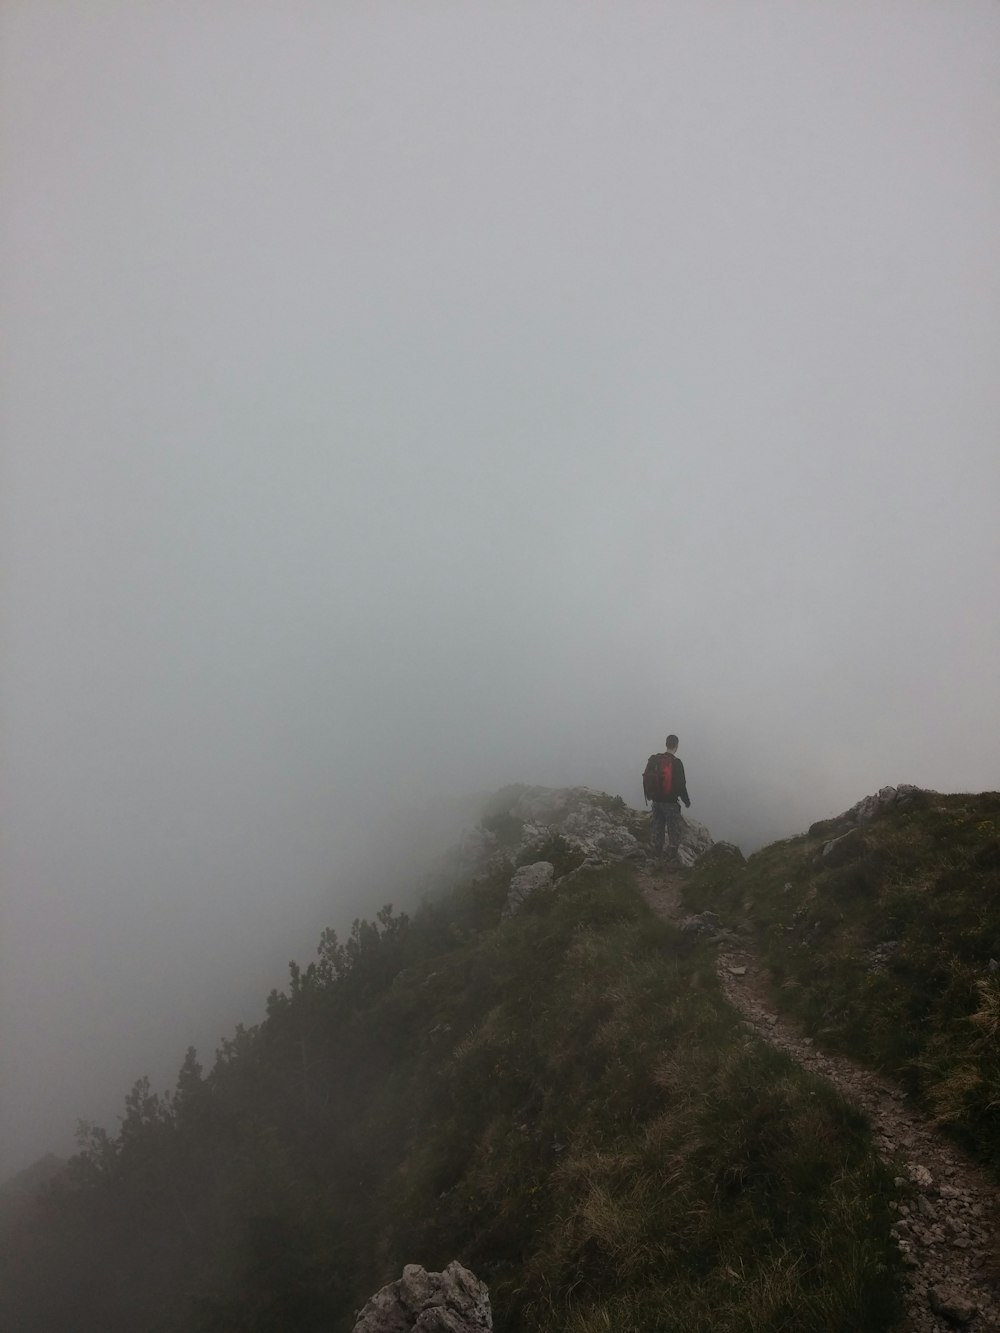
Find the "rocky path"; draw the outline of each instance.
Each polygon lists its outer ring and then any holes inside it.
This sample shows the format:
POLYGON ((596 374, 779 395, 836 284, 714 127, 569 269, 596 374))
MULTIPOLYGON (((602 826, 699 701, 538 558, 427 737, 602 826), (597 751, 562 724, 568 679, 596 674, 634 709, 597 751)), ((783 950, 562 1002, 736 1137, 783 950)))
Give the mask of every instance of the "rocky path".
MULTIPOLYGON (((944 1333, 962 1327, 973 1333, 1000 1333, 1000 1212, 997 1187, 986 1174, 934 1130, 928 1120, 911 1107, 905 1094, 888 1080, 841 1056, 822 1053, 785 1018, 775 1011, 766 976, 744 943, 721 935, 716 968, 725 993, 753 1031, 810 1070, 834 1083, 845 1097, 868 1113, 882 1157, 896 1170, 901 1192, 896 1205, 899 1219, 892 1230, 910 1273, 906 1333, 944 1333)), ((647 901, 656 913, 679 924, 685 920, 678 875, 639 871, 637 880, 647 901)))

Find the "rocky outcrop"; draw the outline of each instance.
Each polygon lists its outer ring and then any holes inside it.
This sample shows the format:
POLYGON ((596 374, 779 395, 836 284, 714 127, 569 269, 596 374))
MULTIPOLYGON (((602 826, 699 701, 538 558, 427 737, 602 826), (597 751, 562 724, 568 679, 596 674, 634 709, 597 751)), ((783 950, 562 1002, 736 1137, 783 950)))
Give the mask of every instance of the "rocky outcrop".
POLYGON ((352 1333, 481 1333, 494 1327, 487 1287, 456 1260, 440 1273, 428 1272, 419 1265, 406 1265, 401 1278, 385 1286, 367 1303, 358 1316, 352 1333))
POLYGON ((842 816, 846 820, 852 819, 857 824, 866 823, 889 810, 897 808, 904 809, 914 804, 916 798, 923 790, 913 784, 901 784, 897 787, 889 786, 884 787, 877 792, 864 798, 842 816))
POLYGON ((686 814, 684 815, 685 831, 684 837, 676 850, 681 863, 687 867, 691 866, 709 852, 713 845, 713 840, 707 826, 686 814))
MULTIPOLYGON (((510 870, 543 860, 543 851, 556 839, 577 865, 599 866, 632 859, 641 860, 648 852, 649 812, 628 807, 622 799, 585 787, 561 788, 515 786, 496 794, 479 826, 464 834, 459 854, 461 876, 468 878, 510 870)), ((685 814, 685 836, 677 851, 682 864, 691 866, 714 845, 707 826, 685 814)))
POLYGON ((834 818, 818 821, 809 827, 808 833, 813 836, 829 836, 833 841, 835 836, 865 824, 891 810, 913 808, 934 794, 912 784, 900 784, 896 786, 885 786, 875 793, 865 797, 849 809, 834 818))
MULTIPOLYGON (((504 915, 514 915, 529 896, 544 887, 564 888, 587 871, 628 860, 642 861, 648 854, 649 812, 632 809, 622 799, 585 787, 560 788, 517 786, 505 789, 492 798, 479 826, 465 834, 455 859, 455 875, 463 880, 505 873, 512 875, 504 915), (551 855, 561 871, 548 859, 551 855)), ((715 845, 705 824, 684 815, 684 838, 675 850, 681 864, 689 868, 715 845)))
POLYGON ((554 879, 554 867, 551 862, 541 861, 520 868, 512 876, 503 915, 508 916, 515 914, 526 899, 539 890, 551 886, 554 879))
POLYGON ((572 849, 586 857, 612 861, 642 856, 643 850, 633 831, 622 821, 597 806, 583 806, 568 815, 559 828, 560 835, 572 849))

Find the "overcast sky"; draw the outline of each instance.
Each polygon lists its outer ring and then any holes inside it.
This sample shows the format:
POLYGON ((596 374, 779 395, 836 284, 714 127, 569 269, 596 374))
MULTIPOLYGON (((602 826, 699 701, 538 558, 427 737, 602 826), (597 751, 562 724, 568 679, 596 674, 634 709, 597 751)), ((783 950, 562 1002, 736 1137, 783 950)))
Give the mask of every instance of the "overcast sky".
POLYGON ((602 786, 641 805, 640 769, 670 729, 679 732, 696 816, 747 849, 797 831, 891 781, 973 790, 999 786, 1000 8, 990 2, 740 0, 639 3, 148 2, 8 0, 0 14, 2 410, 2 1173, 68 1141, 78 1115, 111 1124, 136 1076, 171 1084, 189 1040, 207 1060, 236 1020, 255 1021, 291 955, 307 961, 320 931, 380 902, 364 870, 398 826, 390 812, 516 781, 602 786))

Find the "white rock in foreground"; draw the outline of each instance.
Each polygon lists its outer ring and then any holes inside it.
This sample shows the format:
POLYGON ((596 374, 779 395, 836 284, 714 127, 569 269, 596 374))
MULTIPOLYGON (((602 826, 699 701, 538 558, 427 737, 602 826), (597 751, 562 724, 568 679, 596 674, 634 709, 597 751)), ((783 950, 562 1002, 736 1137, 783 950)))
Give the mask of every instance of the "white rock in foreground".
POLYGON ((685 834, 677 850, 679 858, 684 865, 690 867, 708 851, 713 845, 713 839, 708 829, 704 824, 684 814, 685 834))
POLYGON ((515 914, 527 898, 540 889, 549 887, 553 883, 555 870, 551 862, 540 861, 520 868, 514 874, 511 880, 503 915, 508 916, 515 914))
POLYGON ((352 1333, 481 1333, 494 1327, 487 1287, 455 1260, 441 1273, 429 1273, 419 1265, 411 1264, 404 1268, 402 1278, 384 1287, 370 1299, 358 1316, 352 1333))

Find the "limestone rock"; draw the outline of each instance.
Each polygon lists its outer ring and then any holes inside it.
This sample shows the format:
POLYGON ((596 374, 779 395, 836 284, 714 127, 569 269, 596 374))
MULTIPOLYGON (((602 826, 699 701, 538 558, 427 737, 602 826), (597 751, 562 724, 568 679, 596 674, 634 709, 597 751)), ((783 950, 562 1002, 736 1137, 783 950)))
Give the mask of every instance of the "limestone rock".
POLYGON ((515 914, 529 897, 541 889, 549 887, 554 879, 554 866, 549 861, 540 861, 521 867, 512 876, 503 915, 508 916, 515 914))
POLYGON ((558 832, 573 849, 588 857, 603 853, 602 860, 613 861, 641 855, 641 848, 635 836, 624 826, 598 807, 590 806, 580 808, 570 813, 559 827, 558 832))
MULTIPOLYGON (((586 787, 560 788, 516 786, 502 790, 493 798, 479 827, 466 833, 451 859, 454 874, 465 879, 504 873, 544 856, 547 845, 556 838, 585 865, 595 867, 644 857, 650 825, 650 811, 633 809, 622 800, 586 787)), ((700 822, 684 814, 685 835, 676 850, 681 864, 690 867, 714 846, 710 831, 700 822)), ((570 882, 571 871, 557 882, 559 886, 570 882)), ((732 848, 735 857, 742 859, 738 849, 732 848)))
POLYGON ((365 1306, 358 1316, 352 1333, 480 1333, 493 1327, 487 1287, 457 1261, 453 1261, 442 1273, 429 1273, 418 1265, 406 1265, 400 1279, 382 1288, 365 1306))
POLYGON ((699 821, 684 814, 685 831, 684 837, 676 850, 680 860, 685 866, 691 867, 713 847, 713 840, 707 827, 699 821))
POLYGON ((808 831, 810 836, 826 836, 831 838, 871 821, 891 809, 905 809, 923 803, 931 793, 912 784, 900 784, 896 786, 885 786, 876 793, 869 795, 835 818, 818 821, 810 826, 808 831))

